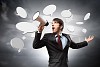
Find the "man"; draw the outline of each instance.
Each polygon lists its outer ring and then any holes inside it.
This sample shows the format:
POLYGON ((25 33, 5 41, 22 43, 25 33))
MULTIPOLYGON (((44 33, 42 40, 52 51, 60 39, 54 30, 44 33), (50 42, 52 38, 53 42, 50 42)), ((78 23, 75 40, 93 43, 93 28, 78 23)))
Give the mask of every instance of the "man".
POLYGON ((76 49, 81 48, 88 45, 88 41, 89 43, 92 39, 93 41, 94 36, 89 36, 89 38, 85 38, 85 41, 78 43, 73 42, 68 34, 62 33, 63 27, 64 29, 64 24, 62 20, 58 18, 54 18, 52 22, 52 29, 53 33, 49 33, 45 34, 41 40, 40 39, 42 32, 44 28, 44 26, 40 26, 39 25, 38 30, 35 34, 35 38, 33 44, 33 48, 37 49, 42 47, 45 46, 46 46, 47 50, 48 50, 49 58, 49 63, 48 67, 68 67, 68 63, 67 65, 68 59, 68 50, 70 46, 71 48, 76 49))

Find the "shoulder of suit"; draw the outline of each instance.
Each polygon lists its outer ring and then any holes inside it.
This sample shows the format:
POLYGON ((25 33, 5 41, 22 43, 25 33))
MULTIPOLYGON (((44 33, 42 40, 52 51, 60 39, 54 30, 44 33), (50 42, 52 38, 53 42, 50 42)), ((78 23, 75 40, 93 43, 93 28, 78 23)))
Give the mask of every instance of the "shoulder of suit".
POLYGON ((63 33, 61 34, 66 35, 70 36, 70 34, 63 33))
POLYGON ((52 35, 54 33, 46 33, 43 35, 52 35))
POLYGON ((44 37, 52 37, 53 33, 46 33, 45 32, 44 37))
POLYGON ((70 34, 63 33, 61 34, 70 38, 70 34))

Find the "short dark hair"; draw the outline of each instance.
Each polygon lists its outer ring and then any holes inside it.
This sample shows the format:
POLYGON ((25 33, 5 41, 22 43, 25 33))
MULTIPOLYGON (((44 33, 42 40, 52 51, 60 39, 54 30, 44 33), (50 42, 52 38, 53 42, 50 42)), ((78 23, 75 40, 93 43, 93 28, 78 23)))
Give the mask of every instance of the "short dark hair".
POLYGON ((54 18, 53 21, 55 21, 60 24, 61 27, 62 25, 62 29, 61 29, 62 31, 64 27, 64 23, 61 19, 57 18, 54 18))

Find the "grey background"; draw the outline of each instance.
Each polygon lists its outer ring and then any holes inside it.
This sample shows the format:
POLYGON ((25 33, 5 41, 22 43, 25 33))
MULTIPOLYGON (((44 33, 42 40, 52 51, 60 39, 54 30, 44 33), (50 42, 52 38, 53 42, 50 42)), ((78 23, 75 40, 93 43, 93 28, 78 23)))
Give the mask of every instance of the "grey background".
POLYGON ((88 31, 86 35, 85 33, 85 36, 94 35, 95 37, 95 38, 90 44, 89 42, 89 46, 86 47, 78 50, 70 50, 69 53, 69 67, 99 67, 100 65, 100 54, 99 49, 100 51, 100 46, 99 42, 100 38, 99 34, 100 28, 100 18, 99 20, 100 14, 100 1, 98 0, 0 0, 0 67, 47 67, 48 61, 48 56, 46 50, 40 51, 42 50, 35 50, 32 48, 32 44, 33 38, 28 37, 25 41, 24 39, 25 45, 25 46, 23 50, 19 53, 18 53, 17 49, 13 49, 10 45, 9 43, 12 38, 17 37, 21 37, 23 36, 21 31, 17 30, 15 26, 19 21, 28 21, 36 11, 40 11, 42 15, 43 14, 42 11, 44 8, 46 6, 50 4, 54 4, 58 7, 57 8, 56 12, 54 12, 53 16, 60 16, 60 12, 65 9, 71 9, 71 12, 75 15, 75 19, 77 19, 81 21, 85 14, 89 12, 91 13, 91 17, 88 21, 87 19, 86 23, 82 26, 89 30, 88 31), (16 9, 19 5, 20 6, 27 10, 28 14, 28 18, 24 19, 15 15, 14 13, 16 9), (5 6, 3 4, 4 2, 5 6), (4 16, 5 14, 6 16, 6 17, 4 16), (1 16, 3 15, 4 17, 1 16))

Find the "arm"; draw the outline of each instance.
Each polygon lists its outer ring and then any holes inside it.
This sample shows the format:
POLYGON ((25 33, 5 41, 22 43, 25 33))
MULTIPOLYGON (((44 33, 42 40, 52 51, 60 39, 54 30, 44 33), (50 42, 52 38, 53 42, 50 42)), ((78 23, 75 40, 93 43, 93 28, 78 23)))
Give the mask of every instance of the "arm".
POLYGON ((76 43, 71 40, 71 42, 70 47, 74 49, 76 49, 84 47, 88 45, 87 41, 79 42, 81 43, 76 43))
POLYGON ((42 47, 46 45, 46 41, 47 41, 46 35, 44 35, 44 37, 40 40, 42 32, 44 28, 44 26, 39 26, 38 29, 39 30, 35 33, 35 37, 33 43, 33 48, 37 49, 42 47), (38 34, 38 32, 39 32, 39 33, 38 34))
POLYGON ((33 48, 37 49, 42 47, 46 45, 46 39, 47 41, 46 36, 45 34, 44 36, 40 41, 41 35, 43 33, 38 33, 38 30, 35 34, 35 37, 33 43, 33 48))
POLYGON ((76 43, 71 40, 71 42, 70 47, 74 49, 82 48, 83 47, 88 45, 88 43, 94 39, 94 36, 90 36, 87 38, 85 38, 85 41, 78 43, 76 43))

